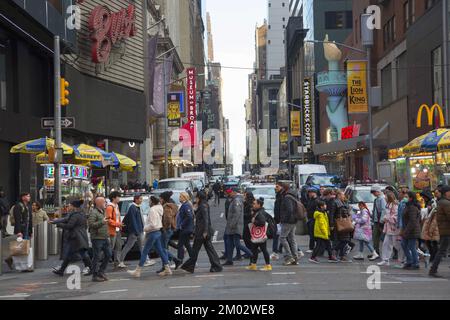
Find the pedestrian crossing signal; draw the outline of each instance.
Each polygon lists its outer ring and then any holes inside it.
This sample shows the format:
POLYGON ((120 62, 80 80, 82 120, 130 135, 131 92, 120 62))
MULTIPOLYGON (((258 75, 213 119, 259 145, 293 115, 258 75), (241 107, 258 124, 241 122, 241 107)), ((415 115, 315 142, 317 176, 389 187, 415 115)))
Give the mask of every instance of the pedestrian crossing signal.
POLYGON ((68 98, 70 93, 69 89, 68 91, 69 85, 70 85, 68 81, 67 81, 63 78, 62 77, 60 81, 61 85, 61 91, 60 98, 61 106, 65 106, 69 105, 70 102, 68 98))

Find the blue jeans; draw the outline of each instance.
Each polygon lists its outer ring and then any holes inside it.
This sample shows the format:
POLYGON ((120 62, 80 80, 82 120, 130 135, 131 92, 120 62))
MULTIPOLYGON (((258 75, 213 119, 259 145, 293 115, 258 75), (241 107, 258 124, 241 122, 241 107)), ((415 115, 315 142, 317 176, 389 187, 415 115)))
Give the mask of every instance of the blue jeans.
POLYGON ((95 276, 99 274, 103 274, 107 267, 110 259, 112 255, 110 246, 109 239, 101 240, 103 239, 94 239, 90 242, 92 242, 93 255, 92 266, 93 275, 95 276), (99 261, 101 257, 103 251, 103 261, 99 267, 99 261))
POLYGON ((419 266, 419 258, 417 250, 417 239, 403 239, 401 244, 405 254, 407 260, 406 264, 409 266, 419 266))
POLYGON ((279 235, 277 233, 273 236, 273 240, 272 251, 274 253, 281 253, 279 249, 279 235))
POLYGON ((175 232, 171 229, 162 231, 161 240, 163 248, 167 251, 168 258, 171 262, 172 261, 174 260, 174 256, 169 250, 169 242, 171 239, 174 233, 175 232))
POLYGON ((364 240, 359 240, 360 250, 361 255, 364 251, 364 246, 367 246, 368 250, 369 248, 370 253, 373 253, 374 252, 374 248, 370 242, 362 241, 364 240))
POLYGON ((227 245, 226 254, 227 262, 232 262, 233 260, 233 252, 235 247, 237 251, 241 250, 242 251, 246 254, 250 256, 253 256, 252 252, 246 247, 241 244, 240 239, 241 241, 241 237, 239 234, 227 235, 229 238, 227 245))
POLYGON ((146 243, 145 243, 141 256, 139 264, 140 267, 143 267, 146 261, 148 255, 151 249, 154 247, 161 258, 163 265, 168 265, 168 259, 167 250, 164 249, 162 245, 161 238, 161 233, 160 231, 156 231, 148 234, 146 243))

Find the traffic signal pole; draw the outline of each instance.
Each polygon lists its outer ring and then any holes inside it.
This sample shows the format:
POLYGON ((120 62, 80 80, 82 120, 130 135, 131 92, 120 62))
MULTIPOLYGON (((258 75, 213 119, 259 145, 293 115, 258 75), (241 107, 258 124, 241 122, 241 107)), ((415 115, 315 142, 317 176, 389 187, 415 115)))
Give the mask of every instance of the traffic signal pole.
POLYGON ((62 143, 61 122, 61 80, 60 82, 61 76, 60 74, 61 70, 60 45, 60 41, 59 36, 55 36, 54 39, 54 120, 55 142, 55 151, 56 151, 54 163, 54 204, 56 209, 61 207, 61 174, 60 165, 62 161, 62 151, 61 147, 62 143))

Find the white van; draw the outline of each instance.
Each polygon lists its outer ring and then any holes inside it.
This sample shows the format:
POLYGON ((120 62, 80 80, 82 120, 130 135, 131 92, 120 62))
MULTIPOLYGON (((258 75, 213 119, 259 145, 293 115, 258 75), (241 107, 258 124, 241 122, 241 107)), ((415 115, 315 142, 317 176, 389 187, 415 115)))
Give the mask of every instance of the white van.
POLYGON ((181 176, 181 178, 194 180, 198 180, 202 181, 204 187, 205 186, 208 184, 208 180, 207 175, 205 172, 186 172, 188 173, 183 173, 181 176))
POLYGON ((296 165, 294 169, 294 177, 295 185, 297 189, 301 189, 304 184, 305 184, 307 179, 309 175, 314 174, 327 174, 327 170, 325 166, 324 165, 310 164, 305 164, 303 165, 296 165))

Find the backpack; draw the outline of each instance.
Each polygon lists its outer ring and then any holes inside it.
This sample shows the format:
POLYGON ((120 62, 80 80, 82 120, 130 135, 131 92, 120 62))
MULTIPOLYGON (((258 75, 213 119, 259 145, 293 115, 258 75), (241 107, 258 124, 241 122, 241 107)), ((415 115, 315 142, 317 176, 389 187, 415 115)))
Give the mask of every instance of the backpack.
POLYGON ((295 203, 296 205, 294 214, 297 221, 301 221, 305 220, 307 216, 307 212, 305 206, 301 202, 291 195, 288 195, 290 199, 292 199, 295 203))
POLYGON ((266 221, 268 224, 267 232, 267 236, 269 239, 273 239, 274 235, 276 234, 277 230, 276 224, 274 219, 270 214, 266 213, 265 216, 266 221))
POLYGON ((15 226, 15 222, 14 213, 15 205, 13 205, 9 211, 9 219, 11 226, 15 227, 13 226, 15 226))

